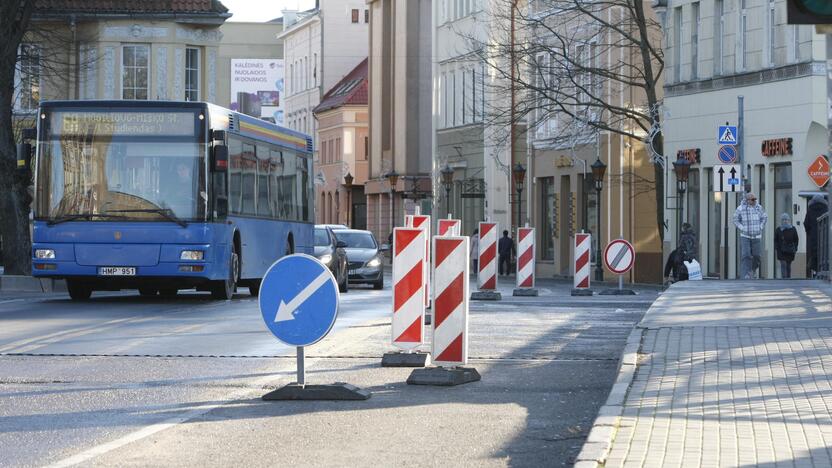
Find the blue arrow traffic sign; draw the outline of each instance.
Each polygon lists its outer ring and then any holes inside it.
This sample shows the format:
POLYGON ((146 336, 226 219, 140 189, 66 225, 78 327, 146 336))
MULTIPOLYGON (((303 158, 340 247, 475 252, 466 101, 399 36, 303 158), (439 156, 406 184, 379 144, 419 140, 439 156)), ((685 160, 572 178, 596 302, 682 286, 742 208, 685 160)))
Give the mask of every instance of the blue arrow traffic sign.
POLYGON ((718 137, 718 144, 723 145, 736 145, 738 142, 737 126, 719 126, 718 137))
POLYGON ((302 254, 294 254, 282 258, 271 266, 262 280, 260 291, 259 304, 261 314, 266 325, 275 337, 283 343, 296 347, 309 346, 319 341, 328 334, 335 322, 339 306, 339 297, 336 280, 328 268, 312 256, 302 254))
POLYGON ((734 164, 737 160, 737 151, 735 146, 731 145, 725 145, 721 146, 718 152, 718 159, 720 163, 727 164, 734 164))

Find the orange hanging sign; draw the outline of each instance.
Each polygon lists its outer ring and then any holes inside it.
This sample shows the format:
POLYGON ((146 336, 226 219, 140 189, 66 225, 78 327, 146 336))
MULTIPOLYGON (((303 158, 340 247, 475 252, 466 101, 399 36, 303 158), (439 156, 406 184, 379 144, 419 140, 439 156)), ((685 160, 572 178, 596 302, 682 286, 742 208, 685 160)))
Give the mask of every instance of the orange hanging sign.
POLYGON ((819 155, 809 166, 807 172, 810 178, 817 186, 821 188, 825 186, 829 180, 830 176, 829 172, 830 166, 827 158, 823 155, 819 155))

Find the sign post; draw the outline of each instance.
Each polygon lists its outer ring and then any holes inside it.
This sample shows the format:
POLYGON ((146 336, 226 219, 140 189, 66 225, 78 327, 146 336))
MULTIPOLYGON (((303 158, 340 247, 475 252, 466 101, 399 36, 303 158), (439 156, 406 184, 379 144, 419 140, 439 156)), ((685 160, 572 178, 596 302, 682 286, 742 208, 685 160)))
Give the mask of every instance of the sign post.
POLYGON ((604 263, 607 269, 611 272, 618 275, 619 283, 618 289, 611 289, 600 292, 603 295, 635 295, 634 291, 623 288, 623 275, 632 269, 634 265, 635 253, 633 246, 626 240, 620 238, 609 243, 604 251, 604 263))
POLYGON ((338 383, 330 385, 307 385, 305 377, 304 347, 315 344, 327 335, 335 323, 339 306, 339 295, 337 282, 329 269, 315 258, 305 254, 295 254, 281 258, 270 267, 262 281, 259 308, 266 326, 278 340, 297 349, 297 381, 263 396, 263 400, 366 400, 372 394, 348 384, 338 383))

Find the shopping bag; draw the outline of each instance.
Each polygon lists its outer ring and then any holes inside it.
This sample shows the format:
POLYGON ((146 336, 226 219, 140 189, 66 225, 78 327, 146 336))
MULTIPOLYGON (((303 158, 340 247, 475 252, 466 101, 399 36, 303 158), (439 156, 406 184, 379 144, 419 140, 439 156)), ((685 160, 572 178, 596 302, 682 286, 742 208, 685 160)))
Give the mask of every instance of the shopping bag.
POLYGON ((688 272, 688 280, 702 280, 703 278, 702 274, 701 267, 698 261, 694 259, 690 261, 685 261, 684 264, 688 272))

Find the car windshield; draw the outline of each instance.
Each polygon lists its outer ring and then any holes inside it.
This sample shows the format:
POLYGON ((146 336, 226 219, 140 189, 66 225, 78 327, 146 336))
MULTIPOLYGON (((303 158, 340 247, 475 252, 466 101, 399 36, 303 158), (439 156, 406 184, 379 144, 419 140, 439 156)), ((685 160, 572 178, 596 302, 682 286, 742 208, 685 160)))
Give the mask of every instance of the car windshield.
POLYGON ((338 240, 346 243, 348 248, 373 249, 378 247, 372 234, 368 232, 336 231, 336 236, 338 240))
POLYGON ((36 219, 57 221, 75 218, 108 220, 108 216, 137 220, 203 219, 207 208, 207 197, 205 179, 205 145, 198 142, 194 112, 72 111, 50 112, 43 138, 39 143, 36 191, 36 219))
POLYGON ((320 228, 316 228, 314 231, 314 246, 318 247, 321 246, 330 246, 330 240, 326 229, 320 228))

